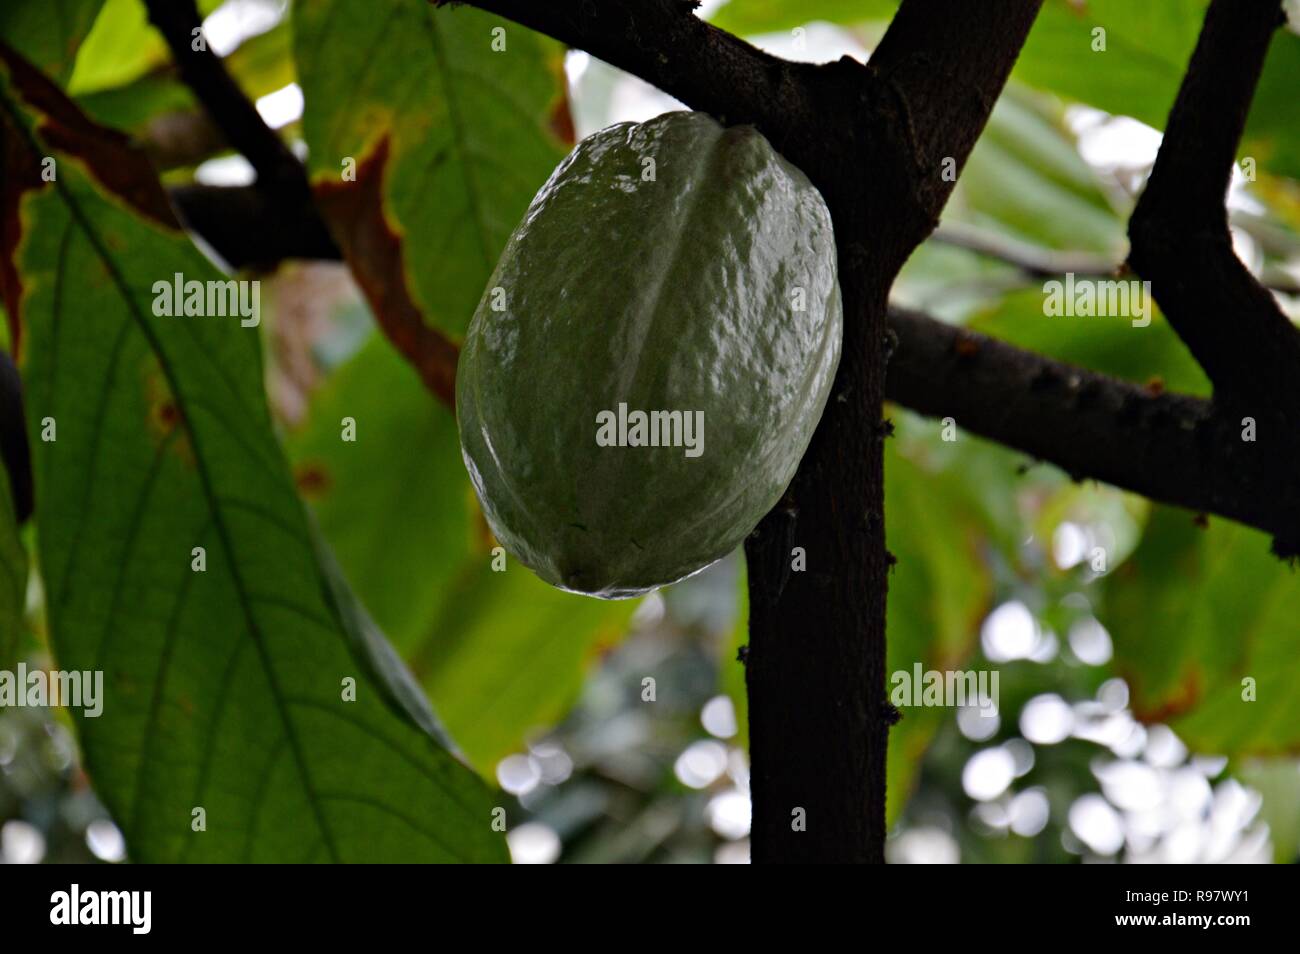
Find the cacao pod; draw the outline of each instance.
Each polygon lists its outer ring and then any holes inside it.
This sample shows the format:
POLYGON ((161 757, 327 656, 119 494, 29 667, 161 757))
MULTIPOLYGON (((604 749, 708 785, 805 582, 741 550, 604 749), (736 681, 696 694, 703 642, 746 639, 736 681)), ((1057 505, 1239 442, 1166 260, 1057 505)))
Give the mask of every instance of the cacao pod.
POLYGON ((459 363, 456 398, 463 456, 489 524, 506 549, 545 580, 564 589, 607 598, 630 597, 696 572, 735 549, 784 494, 822 414, 838 363, 843 327, 831 215, 817 189, 752 127, 725 128, 703 113, 675 112, 638 124, 616 124, 580 142, 541 188, 507 245, 469 327, 459 363))

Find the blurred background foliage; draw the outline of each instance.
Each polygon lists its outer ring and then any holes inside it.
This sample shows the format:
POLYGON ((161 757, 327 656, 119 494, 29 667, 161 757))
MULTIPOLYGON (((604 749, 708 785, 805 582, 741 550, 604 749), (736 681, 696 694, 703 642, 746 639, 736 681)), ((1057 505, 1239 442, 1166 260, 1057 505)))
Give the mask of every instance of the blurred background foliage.
MULTIPOLYGON (((887 545, 898 558, 889 593, 889 670, 997 670, 996 710, 910 707, 893 732, 889 755, 890 860, 907 862, 1296 861, 1300 824, 1300 576, 1270 556, 1263 535, 1067 477, 1064 473, 895 407, 887 461, 887 545)), ((505 794, 516 861, 747 861, 749 813, 743 668, 746 609, 742 555, 638 602, 605 603, 553 591, 494 547, 460 462, 454 422, 376 329, 364 299, 339 263, 287 263, 264 278, 266 391, 301 494, 354 591, 417 678, 466 761, 505 794), (341 418, 357 420, 358 442, 339 441, 341 418)), ((411 0, 205 0, 206 34, 244 90, 305 157, 316 182, 337 178, 341 157, 363 158, 389 142, 384 214, 402 238, 408 288, 429 322, 458 337, 510 230, 569 142, 617 120, 643 120, 679 104, 603 64, 508 24, 506 52, 493 54, 486 38, 499 21, 469 9, 435 11, 411 0)), ((1204 0, 1047 0, 1009 86, 964 172, 938 234, 915 254, 895 287, 895 300, 1050 355, 1155 387, 1208 395, 1208 382, 1159 315, 1143 330, 1121 320, 1044 318, 1041 263, 1111 270, 1125 257, 1125 220, 1150 164, 1204 11, 1204 0)), ((0 35, 67 89, 86 113, 143 143, 168 183, 245 184, 252 171, 226 148, 178 77, 139 0, 65 0, 54 18, 45 4, 23 0, 0 9, 0 35)), ((94 795, 64 713, 0 709, 0 859, 8 862, 130 859, 132 850, 94 795)), ((1300 291, 1300 27, 1293 21, 1273 42, 1228 202, 1238 252, 1294 317, 1300 291)), ((812 61, 868 56, 897 5, 887 0, 714 0, 702 13, 777 54, 812 61)), ((21 580, 36 532, 0 509, 0 669, 22 658, 50 666, 41 580, 33 559, 25 592, 21 580)))

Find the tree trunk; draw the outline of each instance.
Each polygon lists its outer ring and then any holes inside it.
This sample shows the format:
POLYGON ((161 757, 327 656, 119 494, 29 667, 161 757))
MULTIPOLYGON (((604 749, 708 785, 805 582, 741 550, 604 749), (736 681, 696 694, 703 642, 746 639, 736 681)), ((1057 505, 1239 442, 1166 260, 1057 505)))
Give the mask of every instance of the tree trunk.
POLYGON ((745 545, 749 570, 750 640, 746 658, 749 707, 753 816, 752 851, 753 862, 883 862, 885 763, 889 714, 884 692, 885 617, 888 559, 884 544, 882 399, 887 285, 874 287, 853 242, 841 237, 840 270, 845 312, 844 346, 836 382, 820 425, 785 500, 767 516, 745 545), (806 570, 793 570, 795 547, 803 547, 806 570))

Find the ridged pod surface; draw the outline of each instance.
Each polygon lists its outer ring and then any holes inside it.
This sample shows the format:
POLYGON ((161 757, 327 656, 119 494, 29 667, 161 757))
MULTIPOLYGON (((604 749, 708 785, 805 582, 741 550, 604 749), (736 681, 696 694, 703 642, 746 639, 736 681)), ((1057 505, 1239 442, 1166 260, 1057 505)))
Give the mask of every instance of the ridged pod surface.
POLYGON ((621 123, 581 141, 542 187, 508 243, 470 325, 458 368, 457 409, 463 455, 488 521, 504 548, 546 581, 568 590, 609 598, 633 596, 698 571, 736 548, 783 495, 821 417, 838 363, 843 327, 831 215, 817 189, 752 127, 724 128, 706 114, 676 111, 641 124, 621 123), (649 412, 680 412, 676 419, 649 412), (639 432, 637 411, 647 415, 639 432))

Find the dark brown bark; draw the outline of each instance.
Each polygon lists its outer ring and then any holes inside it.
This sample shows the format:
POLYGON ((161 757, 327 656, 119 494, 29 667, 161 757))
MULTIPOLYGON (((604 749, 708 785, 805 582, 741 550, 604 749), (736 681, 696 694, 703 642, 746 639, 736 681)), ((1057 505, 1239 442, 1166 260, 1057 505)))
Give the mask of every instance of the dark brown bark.
POLYGON ((1280 0, 1213 0, 1170 114, 1157 161, 1129 222, 1130 265, 1150 286, 1164 314, 1214 384, 1214 404, 1223 418, 1238 421, 1238 429, 1223 441, 1203 446, 1210 459, 1201 469, 1218 467, 1225 459, 1249 456, 1266 459, 1277 484, 1259 508, 1267 508, 1274 552, 1285 558, 1300 555, 1300 416, 1300 334, 1268 292, 1234 253, 1224 200, 1253 96, 1272 37, 1285 21, 1280 0), (1245 417, 1255 420, 1255 441, 1243 447, 1240 424, 1245 417))
POLYGON ((340 259, 340 251, 319 215, 286 214, 283 206, 257 186, 228 187, 187 185, 173 188, 170 195, 185 226, 197 233, 232 268, 271 268, 287 258, 340 259))
POLYGON ((890 560, 884 545, 882 404, 885 384, 887 296, 897 270, 933 228, 953 182, 942 174, 945 158, 960 168, 978 137, 1039 7, 1037 2, 1005 3, 992 16, 971 4, 941 0, 907 0, 865 70, 840 62, 820 73, 850 95, 818 95, 830 114, 848 118, 843 136, 818 138, 837 154, 837 161, 811 156, 801 163, 827 198, 835 223, 846 317, 843 356, 832 398, 787 497, 761 524, 745 547, 750 575, 750 644, 746 657, 751 746, 752 854, 754 862, 880 862, 884 861, 886 736, 895 716, 885 696, 885 601, 890 560), (792 548, 803 547, 808 565, 803 572, 792 572, 792 548))
POLYGON ((32 474, 23 407, 22 389, 19 374, 8 354, 0 349, 0 461, 6 470, 16 520, 20 524, 26 521, 34 509, 32 474))
POLYGON ((1225 199, 1249 107, 1272 36, 1285 21, 1280 0, 1214 0, 1207 12, 1205 22, 1169 118, 1155 166, 1130 220, 1130 264, 1139 275, 1151 281, 1153 293, 1171 324, 1215 385, 1216 394, 1260 415, 1280 408, 1293 428, 1300 425, 1300 334, 1233 251, 1225 199))
POLYGON ((1214 513, 1274 533, 1285 523, 1300 480, 1277 465, 1275 455, 1260 454, 1257 443, 1242 442, 1242 418, 1208 401, 1180 394, 1161 393, 1045 357, 911 311, 891 309, 889 325, 899 341, 888 372, 886 397, 920 413, 939 418, 952 416, 960 427, 1059 466, 1075 479, 1093 478, 1196 512, 1214 513))

